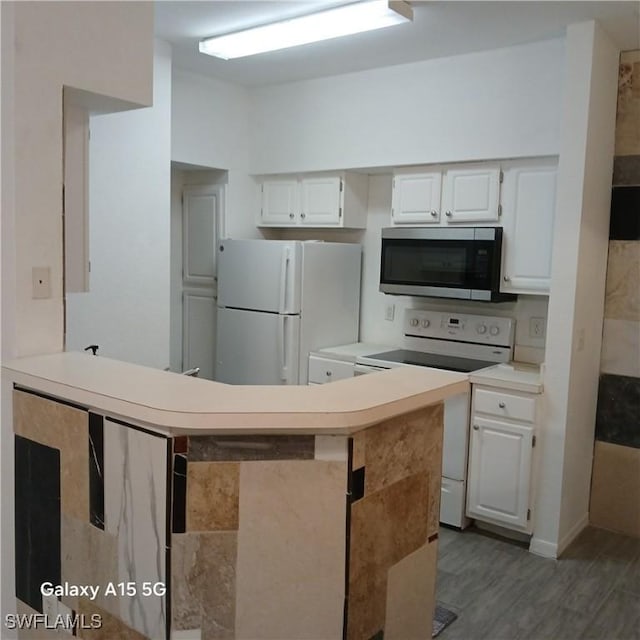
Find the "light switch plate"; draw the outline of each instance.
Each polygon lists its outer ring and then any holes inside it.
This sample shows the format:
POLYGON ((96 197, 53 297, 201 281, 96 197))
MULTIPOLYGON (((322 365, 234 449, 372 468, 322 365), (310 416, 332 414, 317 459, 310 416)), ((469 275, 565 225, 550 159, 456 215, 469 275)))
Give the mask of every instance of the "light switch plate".
POLYGON ((51 298, 51 271, 50 267, 33 267, 32 272, 32 295, 33 299, 46 299, 51 298))

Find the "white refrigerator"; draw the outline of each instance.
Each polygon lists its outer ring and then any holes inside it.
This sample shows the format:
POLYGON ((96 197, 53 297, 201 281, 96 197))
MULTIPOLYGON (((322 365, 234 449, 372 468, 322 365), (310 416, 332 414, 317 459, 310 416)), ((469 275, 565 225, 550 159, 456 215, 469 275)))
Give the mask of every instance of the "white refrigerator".
POLYGON ((218 284, 215 380, 231 384, 268 385, 307 384, 308 378, 308 357, 311 350, 329 346, 357 342, 358 334, 362 248, 359 244, 335 243, 310 241, 242 240, 225 239, 219 243, 217 256, 218 284))

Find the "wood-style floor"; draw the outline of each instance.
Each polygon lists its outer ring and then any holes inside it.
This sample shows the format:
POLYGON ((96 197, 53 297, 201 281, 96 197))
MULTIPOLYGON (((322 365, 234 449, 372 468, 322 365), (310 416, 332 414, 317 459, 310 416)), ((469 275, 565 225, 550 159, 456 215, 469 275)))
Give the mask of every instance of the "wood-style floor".
POLYGON ((472 528, 462 533, 441 527, 438 568, 437 601, 458 614, 458 618, 437 637, 441 640, 640 640, 640 540, 595 528, 586 528, 558 560, 545 559, 529 553, 525 547, 483 534, 472 528))

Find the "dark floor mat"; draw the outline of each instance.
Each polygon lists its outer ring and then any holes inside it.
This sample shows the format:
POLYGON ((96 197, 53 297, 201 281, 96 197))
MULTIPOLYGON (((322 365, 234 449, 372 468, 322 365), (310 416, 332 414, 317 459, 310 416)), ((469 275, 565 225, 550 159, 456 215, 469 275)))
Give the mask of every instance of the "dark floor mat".
POLYGON ((432 633, 432 637, 436 637, 438 635, 450 624, 459 617, 455 613, 447 609, 443 606, 437 603, 433 620, 432 633))

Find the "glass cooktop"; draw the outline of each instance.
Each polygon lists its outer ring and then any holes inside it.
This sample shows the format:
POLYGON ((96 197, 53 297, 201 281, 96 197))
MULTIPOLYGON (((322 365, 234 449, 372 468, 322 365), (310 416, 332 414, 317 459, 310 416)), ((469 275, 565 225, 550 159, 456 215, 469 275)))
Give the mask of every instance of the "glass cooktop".
POLYGON ((386 362, 423 366, 467 373, 497 364, 493 362, 440 354, 427 353, 402 349, 369 355, 367 358, 386 362))

